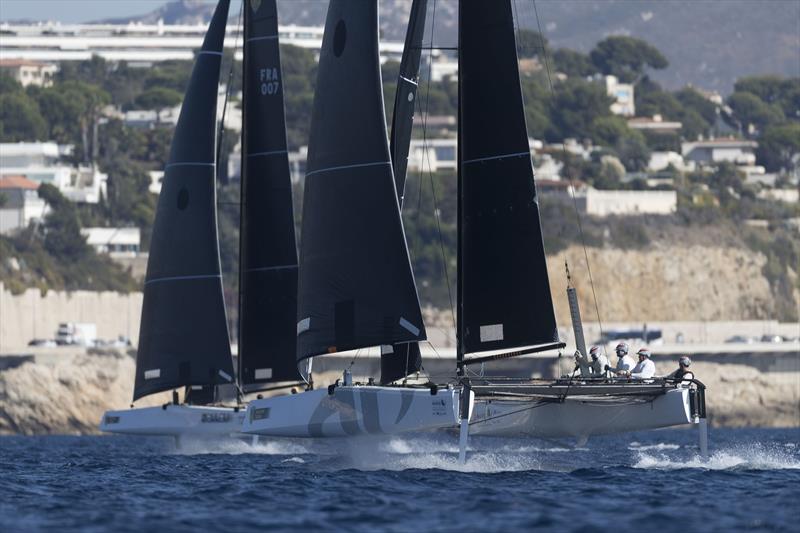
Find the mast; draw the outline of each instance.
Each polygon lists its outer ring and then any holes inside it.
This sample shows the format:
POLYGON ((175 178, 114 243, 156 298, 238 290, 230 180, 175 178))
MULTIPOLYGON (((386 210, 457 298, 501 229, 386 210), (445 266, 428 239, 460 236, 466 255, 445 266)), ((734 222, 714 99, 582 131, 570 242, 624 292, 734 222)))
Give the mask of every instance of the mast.
POLYGON ((216 210, 216 104, 223 44, 230 0, 221 0, 216 8, 194 66, 173 137, 156 213, 145 282, 133 401, 153 393, 187 386, 200 387, 231 383, 234 375, 222 285, 216 210))
POLYGON ((297 365, 317 355, 368 347, 425 340, 426 336, 400 214, 387 137, 378 49, 378 0, 366 2, 332 0, 329 5, 319 63, 317 85, 312 116, 303 210, 297 318, 297 365))
POLYGON ((462 15, 461 2, 459 2, 457 47, 458 61, 458 95, 457 108, 458 112, 457 123, 457 240, 457 290, 456 337, 456 354, 457 376, 465 377, 464 359, 463 302, 463 231, 464 226, 462 200, 463 193, 462 180, 462 109, 461 105, 462 97, 462 55, 461 51, 462 35, 462 15))
MULTIPOLYGON (((390 149, 399 206, 402 211, 407 170, 407 163, 417 96, 422 43, 424 34, 427 5, 427 0, 414 0, 412 4, 397 83, 390 140, 390 149)), ((418 342, 381 346, 381 384, 387 384, 420 370, 422 366, 422 359, 418 342)))
POLYGON ((297 279, 298 267, 290 172, 288 159, 283 92, 283 80, 280 57, 276 0, 247 0, 244 8, 242 168, 241 183, 240 252, 239 378, 243 391, 253 391, 275 382, 299 381, 300 377, 295 364, 296 339, 297 279))

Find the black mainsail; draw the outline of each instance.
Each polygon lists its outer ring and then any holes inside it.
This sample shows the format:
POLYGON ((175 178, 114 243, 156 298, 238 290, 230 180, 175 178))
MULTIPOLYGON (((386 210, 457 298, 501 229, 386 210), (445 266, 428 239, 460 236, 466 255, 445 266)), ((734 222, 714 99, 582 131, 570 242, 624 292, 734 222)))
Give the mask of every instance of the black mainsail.
POLYGON ((284 113, 283 80, 280 59, 276 0, 247 0, 244 10, 243 123, 242 138, 241 220, 239 378, 243 390, 252 390, 265 383, 281 381, 296 381, 300 379, 296 364, 297 273, 298 269, 291 186, 284 113))
POLYGON ((359 2, 332 0, 329 5, 319 64, 317 87, 313 109, 304 195, 298 295, 297 363, 316 355, 359 348, 422 340, 426 337, 400 215, 387 137, 378 50, 378 0, 359 2))
POLYGON ((459 364, 463 361, 464 354, 559 343, 548 278, 537 197, 522 99, 510 0, 493 1, 461 0, 459 4, 459 146, 458 173, 459 195, 459 364))
POLYGON ((215 180, 216 107, 219 77, 229 0, 221 0, 216 9, 197 57, 176 128, 158 202, 145 283, 134 393, 134 400, 156 392, 187 386, 203 386, 230 383, 234 378, 222 285, 217 228, 215 180))
MULTIPOLYGON (((407 169, 407 165, 417 93, 422 44, 424 33, 427 8, 427 0, 414 0, 412 4, 396 88, 390 143, 390 149, 399 205, 402 211, 407 169)), ((415 342, 381 347, 381 383, 386 384, 402 378, 421 369, 422 361, 419 345, 415 342)))

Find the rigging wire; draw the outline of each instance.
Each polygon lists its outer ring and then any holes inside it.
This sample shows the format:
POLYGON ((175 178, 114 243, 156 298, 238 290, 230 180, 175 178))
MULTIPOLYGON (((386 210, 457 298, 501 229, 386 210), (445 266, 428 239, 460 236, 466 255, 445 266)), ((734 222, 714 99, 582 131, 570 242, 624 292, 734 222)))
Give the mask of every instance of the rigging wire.
MULTIPOLYGON (((423 151, 427 164, 435 217, 437 225, 437 231, 440 248, 440 255, 448 293, 448 299, 451 313, 451 317, 454 327, 456 323, 456 319, 449 273, 441 228, 440 212, 438 208, 438 204, 433 177, 432 167, 430 159, 430 149, 427 138, 427 125, 430 97, 430 90, 432 75, 432 61, 429 53, 428 64, 428 76, 426 82, 426 108, 423 117, 423 151)), ((433 49, 435 30, 436 0, 434 0, 433 5, 431 28, 431 49, 433 49)))
MULTIPOLYGON (((580 213, 578 207, 574 183, 571 172, 565 172, 570 183, 571 193, 575 213, 582 246, 587 267, 587 270, 601 337, 604 338, 603 329, 598 300, 592 274, 580 213)), ((531 0, 535 14, 537 27, 541 38, 542 51, 551 97, 551 107, 555 108, 555 92, 547 50, 544 40, 544 36, 538 11, 536 0, 531 0)), ((565 144, 562 139, 562 151, 564 158, 564 169, 567 170, 567 152, 565 144)), ((516 9, 516 0, 513 1, 516 9)))

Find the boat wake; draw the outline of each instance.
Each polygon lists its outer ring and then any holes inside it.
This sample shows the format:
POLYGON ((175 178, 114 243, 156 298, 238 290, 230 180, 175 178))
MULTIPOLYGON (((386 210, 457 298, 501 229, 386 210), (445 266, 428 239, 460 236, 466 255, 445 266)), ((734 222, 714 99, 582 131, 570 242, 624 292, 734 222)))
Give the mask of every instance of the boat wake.
POLYGON ((670 448, 642 447, 638 449, 634 468, 664 470, 691 469, 698 469, 715 471, 724 470, 736 470, 740 471, 755 470, 800 470, 800 460, 791 450, 793 446, 766 445, 761 443, 742 445, 716 450, 709 457, 705 458, 695 454, 689 457, 680 457, 675 454, 659 453, 651 453, 670 448))

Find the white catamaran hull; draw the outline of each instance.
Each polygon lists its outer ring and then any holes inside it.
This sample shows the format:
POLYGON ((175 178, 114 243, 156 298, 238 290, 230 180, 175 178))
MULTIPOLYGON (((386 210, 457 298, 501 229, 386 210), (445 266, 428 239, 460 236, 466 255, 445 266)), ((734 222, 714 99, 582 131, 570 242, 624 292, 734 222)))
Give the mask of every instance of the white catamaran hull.
POLYGON ((104 432, 135 435, 187 437, 192 438, 222 438, 240 434, 246 412, 244 408, 238 408, 166 404, 158 407, 135 408, 126 410, 108 411, 103 415, 99 429, 104 432))
POLYGON ((542 402, 526 400, 498 400, 476 399, 470 423, 470 433, 478 435, 509 436, 527 436, 547 438, 575 437, 579 439, 597 435, 656 429, 693 423, 690 408, 689 390, 685 388, 676 388, 653 398, 642 399, 595 397, 588 396, 567 398, 564 402, 542 402))
POLYGON ((243 426, 243 433, 272 436, 295 437, 342 437, 362 435, 379 435, 455 427, 458 421, 460 394, 458 390, 445 388, 435 390, 398 387, 363 386, 336 386, 331 393, 326 389, 313 390, 292 395, 256 400, 250 403, 247 416, 243 426))

